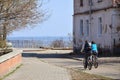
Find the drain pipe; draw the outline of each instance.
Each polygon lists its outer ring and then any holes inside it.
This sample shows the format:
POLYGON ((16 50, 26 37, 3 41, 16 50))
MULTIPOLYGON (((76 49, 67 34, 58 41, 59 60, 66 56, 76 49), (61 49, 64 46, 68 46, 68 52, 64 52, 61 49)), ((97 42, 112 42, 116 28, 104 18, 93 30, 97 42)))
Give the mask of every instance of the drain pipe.
POLYGON ((92 0, 89 0, 89 21, 90 33, 90 40, 92 40, 92 0))

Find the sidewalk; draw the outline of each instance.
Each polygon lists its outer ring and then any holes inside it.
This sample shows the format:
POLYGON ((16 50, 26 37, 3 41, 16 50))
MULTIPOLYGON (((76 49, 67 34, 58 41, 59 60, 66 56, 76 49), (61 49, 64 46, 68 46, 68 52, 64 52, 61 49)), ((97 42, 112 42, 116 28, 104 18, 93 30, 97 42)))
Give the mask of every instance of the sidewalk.
POLYGON ((19 69, 15 71, 16 72, 12 74, 4 79, 5 80, 71 80, 71 76, 70 76, 68 71, 66 70, 68 69, 66 69, 52 65, 48 64, 49 63, 45 63, 41 61, 40 60, 40 59, 30 57, 28 58, 29 57, 24 58, 23 56, 23 64, 19 69))

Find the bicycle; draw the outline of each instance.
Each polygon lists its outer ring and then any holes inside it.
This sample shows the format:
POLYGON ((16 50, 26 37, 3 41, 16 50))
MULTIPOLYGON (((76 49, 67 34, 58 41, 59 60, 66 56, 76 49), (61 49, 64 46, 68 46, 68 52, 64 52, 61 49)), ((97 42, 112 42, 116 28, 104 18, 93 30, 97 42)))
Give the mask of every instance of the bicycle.
POLYGON ((90 53, 90 54, 87 59, 87 66, 86 68, 85 59, 83 60, 84 68, 86 69, 88 66, 89 71, 90 69, 91 71, 93 64, 95 68, 98 68, 98 60, 96 55, 94 54, 96 53, 90 53))
POLYGON ((98 60, 96 55, 93 51, 93 53, 91 53, 90 57, 89 55, 87 62, 88 60, 88 69, 91 70, 93 65, 94 65, 95 68, 98 68, 98 60))

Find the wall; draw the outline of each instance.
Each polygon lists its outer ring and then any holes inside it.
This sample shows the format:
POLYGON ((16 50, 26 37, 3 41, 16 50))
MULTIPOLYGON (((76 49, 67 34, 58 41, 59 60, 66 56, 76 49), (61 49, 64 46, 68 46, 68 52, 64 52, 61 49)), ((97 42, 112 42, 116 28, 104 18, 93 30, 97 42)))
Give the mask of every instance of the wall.
MULTIPOLYGON (((89 40, 89 41, 94 40, 98 45, 99 43, 99 46, 105 49, 110 49, 112 50, 114 43, 113 39, 114 41, 114 38, 116 42, 115 43, 118 44, 120 43, 120 30, 118 33, 114 33, 116 32, 116 27, 120 25, 120 18, 118 17, 114 17, 115 14, 118 14, 116 15, 120 14, 120 9, 118 8, 113 8, 103 9, 102 11, 102 8, 106 7, 110 7, 112 5, 112 0, 111 1, 111 2, 109 1, 111 3, 106 2, 109 0, 104 0, 104 4, 103 2, 99 3, 96 3, 92 5, 94 6, 93 9, 100 9, 101 7, 101 10, 98 10, 97 12, 97 10, 92 13, 92 19, 90 31, 89 36, 80 35, 80 20, 82 19, 84 23, 83 22, 84 29, 85 27, 85 20, 90 20, 90 18, 89 13, 84 13, 84 10, 88 11, 87 10, 88 6, 78 7, 79 2, 78 1, 80 0, 75 0, 76 3, 74 3, 75 10, 74 14, 75 12, 74 17, 73 30, 76 43, 76 46, 74 46, 78 48, 81 47, 82 41, 89 40), (98 18, 101 17, 102 19, 102 34, 100 35, 98 35, 98 18), (83 14, 76 14, 77 12, 80 13, 78 12, 83 12, 83 14), (101 4, 102 5, 97 5, 97 4, 101 4), (78 10, 79 9, 81 10, 78 10)), ((98 0, 93 0, 94 2, 98 0)), ((86 1, 87 0, 83 1, 86 2, 86 1)), ((85 33, 85 28, 84 31, 85 33)))
MULTIPOLYGON (((89 4, 89 0, 83 0, 83 6, 80 6, 80 0, 74 0, 74 11, 75 15, 77 13, 82 13, 88 11, 89 11, 90 7, 89 4)), ((92 10, 98 10, 99 9, 108 8, 113 6, 113 0, 102 0, 102 2, 98 2, 98 0, 92 0, 92 5, 93 3, 92 8, 92 10)))
POLYGON ((21 64, 22 60, 22 56, 21 55, 22 51, 16 50, 13 51, 13 52, 6 54, 2 56, 0 56, 0 77, 1 77, 8 73, 16 67, 21 64))

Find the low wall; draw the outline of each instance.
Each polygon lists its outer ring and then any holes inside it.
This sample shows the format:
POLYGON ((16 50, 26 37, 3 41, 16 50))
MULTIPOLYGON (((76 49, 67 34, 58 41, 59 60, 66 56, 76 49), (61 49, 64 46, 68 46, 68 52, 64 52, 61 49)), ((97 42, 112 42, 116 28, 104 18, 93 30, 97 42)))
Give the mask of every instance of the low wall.
POLYGON ((0 56, 0 77, 1 77, 6 74, 10 72, 10 71, 14 69, 19 65, 21 64, 22 60, 22 54, 21 56, 22 52, 23 51, 14 49, 13 52, 11 52, 7 54, 0 56))

